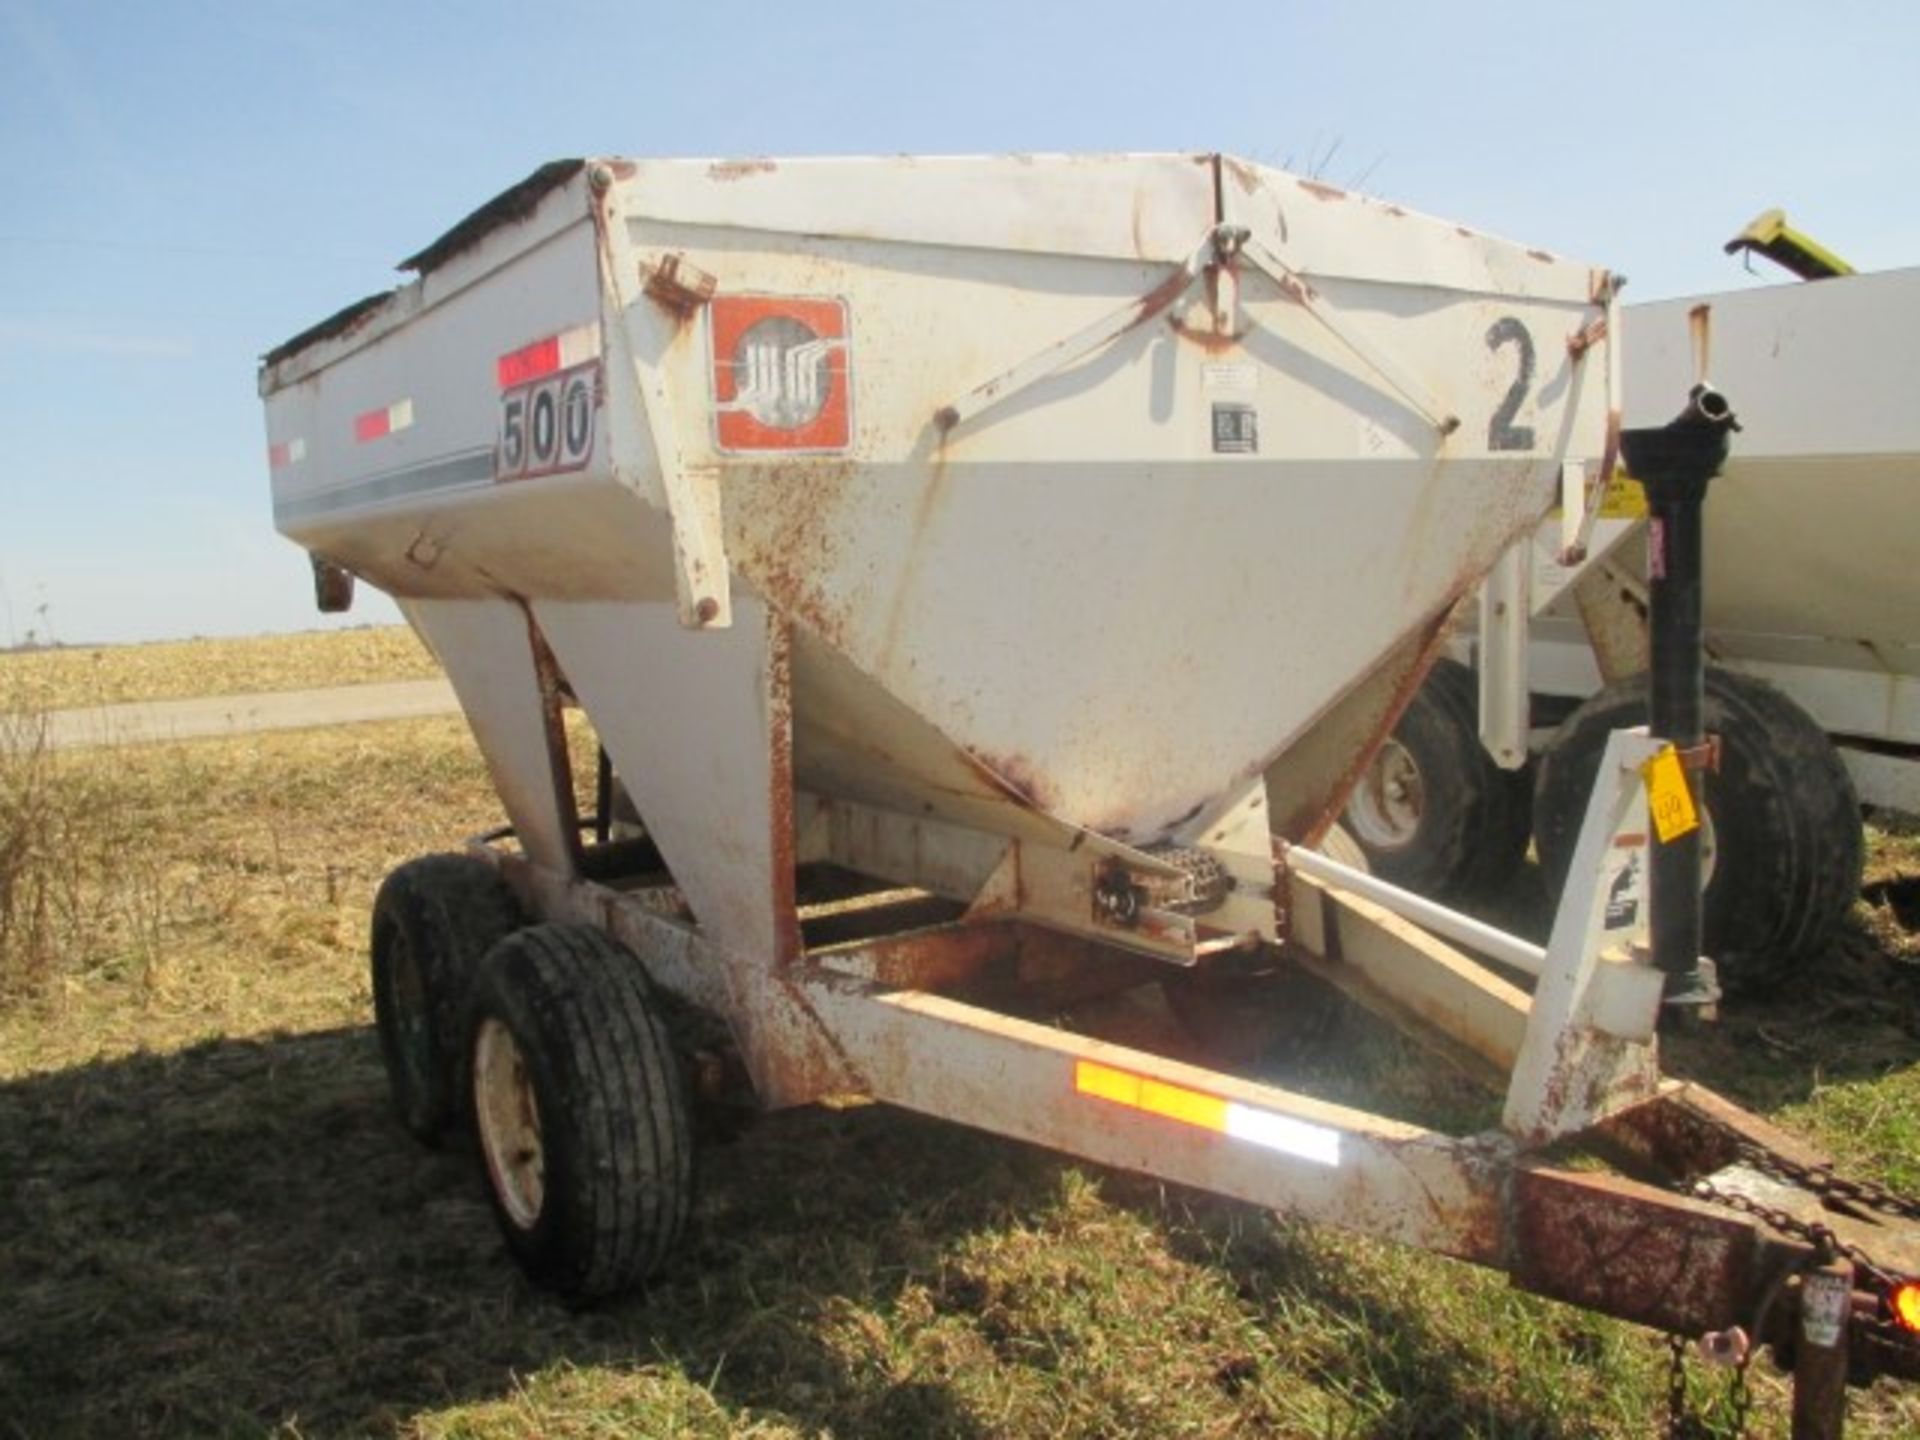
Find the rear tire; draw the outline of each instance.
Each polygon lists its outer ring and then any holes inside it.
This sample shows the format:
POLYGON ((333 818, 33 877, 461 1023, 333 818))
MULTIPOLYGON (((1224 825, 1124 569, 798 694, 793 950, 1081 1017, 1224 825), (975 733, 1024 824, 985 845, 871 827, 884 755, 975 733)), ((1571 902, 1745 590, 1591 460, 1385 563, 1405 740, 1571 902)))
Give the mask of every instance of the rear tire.
POLYGON ((590 926, 545 924, 519 931, 489 953, 474 984, 469 1024, 473 1121, 492 1207, 507 1246, 530 1280, 581 1304, 629 1290, 659 1270, 684 1228, 692 1202, 692 1146, 685 1078, 640 963, 625 947, 590 926))
POLYGON ((1372 873, 1396 885, 1441 900, 1483 898, 1508 883, 1524 857, 1529 833, 1531 786, 1527 770, 1503 771, 1479 740, 1477 683, 1474 672, 1450 658, 1437 661, 1388 739, 1369 764, 1346 807, 1343 821, 1367 856, 1372 873))
POLYGON ((371 931, 371 982, 376 1022, 393 1105, 406 1128, 421 1141, 435 1144, 461 1116, 461 1016, 469 983, 483 956, 523 922, 515 895, 491 865, 473 856, 446 854, 417 858, 394 869, 383 883, 374 902, 371 931))
MULTIPOLYGON (((1705 730, 1721 739, 1720 769, 1703 775, 1703 806, 1714 852, 1703 890, 1703 948, 1720 964, 1720 980, 1727 988, 1753 990, 1777 983, 1822 954, 1833 942, 1860 885, 1864 845, 1857 794, 1838 752, 1814 720, 1772 685, 1748 676, 1710 667, 1706 675, 1705 730)), ((1607 686, 1580 706, 1560 727, 1541 758, 1534 811, 1541 865, 1554 892, 1563 887, 1607 737, 1613 729, 1647 723, 1649 681, 1641 675, 1607 686)))

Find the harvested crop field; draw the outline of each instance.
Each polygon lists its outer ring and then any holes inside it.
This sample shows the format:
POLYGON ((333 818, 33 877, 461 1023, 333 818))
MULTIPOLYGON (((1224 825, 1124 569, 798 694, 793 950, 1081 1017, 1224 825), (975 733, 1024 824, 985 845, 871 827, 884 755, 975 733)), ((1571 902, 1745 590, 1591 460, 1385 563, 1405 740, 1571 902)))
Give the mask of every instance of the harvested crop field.
MULTIPOLYGON (((1321 1230, 903 1113, 868 1107, 779 1115, 702 1154, 701 1199, 684 1253, 648 1296, 573 1314, 528 1288, 503 1253, 469 1155, 421 1150, 391 1117, 371 1022, 363 943, 373 891, 388 867, 496 823, 491 791, 458 719, 438 719, 37 758, 38 810, 58 860, 29 965, 12 930, 0 1025, 0 1433, 16 1435, 216 1434, 502 1436, 1647 1436, 1664 1420, 1665 1352, 1660 1337, 1513 1293, 1500 1277, 1321 1230)), ((1870 891, 1821 980, 1669 1046, 1667 1064, 1822 1140, 1862 1173, 1920 1189, 1920 975, 1906 898, 1920 878, 1920 846, 1911 827, 1874 832, 1870 891)), ((1390 1031, 1349 1014, 1332 1034, 1269 1067, 1301 1087, 1434 1123, 1472 1125, 1488 1114, 1480 1093, 1435 1073, 1390 1031)), ((1853 1435, 1920 1434, 1920 1403, 1883 1386, 1853 1400, 1853 1435)), ((1755 1435, 1785 1434, 1785 1389, 1763 1363, 1755 1368, 1755 1435)), ((1544 902, 1522 888, 1510 912, 1538 918, 1544 902)))
POLYGON ((441 672, 413 632, 404 626, 367 626, 290 635, 172 641, 110 646, 65 646, 0 654, 0 696, 46 710, 213 695, 305 689, 379 681, 436 677, 441 672))

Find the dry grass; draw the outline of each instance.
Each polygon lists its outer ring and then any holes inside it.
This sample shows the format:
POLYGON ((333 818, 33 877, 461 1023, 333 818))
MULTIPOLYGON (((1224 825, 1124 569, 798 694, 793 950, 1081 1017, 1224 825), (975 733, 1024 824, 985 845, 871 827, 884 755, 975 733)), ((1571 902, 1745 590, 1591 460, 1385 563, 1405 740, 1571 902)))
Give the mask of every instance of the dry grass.
MULTIPOLYGON (((467 1155, 421 1152, 388 1115, 361 953, 371 895, 387 867, 493 823, 494 801, 459 721, 442 719, 63 757, 58 783, 86 796, 122 837, 80 887, 97 902, 33 999, 0 1013, 0 1435, 211 1434, 494 1436, 1644 1436, 1661 1413, 1663 1350, 1646 1333, 1512 1293, 1498 1276, 1268 1216, 929 1120, 874 1107, 778 1116, 703 1156, 702 1198, 682 1257, 647 1297, 573 1314, 527 1289, 503 1254, 467 1155), (132 865, 135 900, 108 905, 132 865)), ((1861 1167, 1907 1185, 1920 1177, 1920 977, 1877 945, 1866 904, 1823 985, 1672 1048, 1672 1064, 1833 1143, 1861 1167)), ((1484 1102, 1458 1084, 1437 1085, 1403 1040, 1360 1019, 1278 1074, 1302 1087, 1442 1124, 1471 1123, 1484 1102)), ((1920 1433, 1920 1407, 1884 1388, 1854 1401, 1854 1435, 1920 1433)), ((1784 1389, 1757 1368, 1759 1436, 1785 1433, 1784 1389)), ((1920 875, 1897 835, 1874 841, 1886 876, 1920 875)))
POLYGON ((68 936, 41 1006, 0 1016, 0 1077, 146 1049, 173 1049, 196 1040, 353 1023, 364 1019, 367 996, 359 959, 373 890, 392 864, 496 823, 498 813, 462 721, 451 717, 317 732, 296 732, 189 744, 54 753, 51 778, 78 844, 63 852, 86 920, 68 936))
POLYGON ((48 709, 212 695, 288 690, 435 676, 440 672, 411 629, 397 625, 294 634, 0 652, 0 692, 48 709))

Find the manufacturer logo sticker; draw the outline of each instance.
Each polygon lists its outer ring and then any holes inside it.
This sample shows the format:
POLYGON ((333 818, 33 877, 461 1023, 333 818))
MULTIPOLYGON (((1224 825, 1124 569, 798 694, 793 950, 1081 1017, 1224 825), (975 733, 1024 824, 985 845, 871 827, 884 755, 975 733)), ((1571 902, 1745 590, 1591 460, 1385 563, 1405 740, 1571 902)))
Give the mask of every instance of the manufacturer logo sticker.
POLYGON ((847 305, 843 299, 721 295, 711 305, 712 378, 717 446, 724 452, 833 452, 847 449, 851 440, 850 349, 847 305))

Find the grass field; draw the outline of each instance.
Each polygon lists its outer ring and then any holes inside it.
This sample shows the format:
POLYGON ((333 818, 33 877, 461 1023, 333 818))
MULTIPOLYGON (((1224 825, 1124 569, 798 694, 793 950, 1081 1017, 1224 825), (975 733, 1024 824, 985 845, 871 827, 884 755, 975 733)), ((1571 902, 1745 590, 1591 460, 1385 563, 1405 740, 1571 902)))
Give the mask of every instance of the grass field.
MULTIPOLYGON (((371 894, 389 866, 495 823, 493 800, 460 722, 446 718, 50 758, 42 778, 68 817, 54 963, 0 1000, 0 1435, 222 1434, 496 1436, 1649 1436, 1664 1418, 1664 1352, 1658 1337, 1512 1293, 1499 1276, 1353 1239, 876 1106, 775 1116, 702 1156, 701 1199, 682 1257, 646 1297, 574 1314, 527 1289, 503 1253, 468 1155, 422 1152, 388 1115, 362 951, 371 894)), ((1732 1013, 1718 1029, 1669 1047, 1669 1063, 1819 1138, 1861 1171, 1920 1189, 1920 981, 1912 938, 1893 905, 1862 904, 1821 985, 1732 1013)), ((1486 1112, 1478 1093, 1430 1069, 1396 1036, 1355 1015, 1329 1040, 1274 1064, 1287 1082, 1417 1119, 1458 1125, 1486 1112)), ((1883 1386, 1854 1400, 1854 1435, 1920 1434, 1920 1403, 1883 1386)), ((1872 881, 1920 877, 1920 841, 1904 830, 1875 833, 1872 881)), ((1755 1434, 1784 1434, 1784 1387, 1760 1364, 1755 1434)), ((1529 876, 1508 903, 1524 919, 1544 913, 1529 876)))

